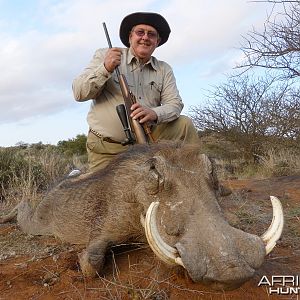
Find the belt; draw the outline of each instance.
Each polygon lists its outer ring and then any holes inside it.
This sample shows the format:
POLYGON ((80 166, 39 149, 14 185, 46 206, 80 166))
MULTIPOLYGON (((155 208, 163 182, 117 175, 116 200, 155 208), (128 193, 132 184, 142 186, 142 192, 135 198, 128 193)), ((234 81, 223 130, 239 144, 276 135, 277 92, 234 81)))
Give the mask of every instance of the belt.
POLYGON ((90 132, 96 136, 100 138, 104 141, 110 143, 121 144, 121 142, 116 141, 108 137, 102 137, 104 136, 92 129, 89 129, 89 133, 90 132))

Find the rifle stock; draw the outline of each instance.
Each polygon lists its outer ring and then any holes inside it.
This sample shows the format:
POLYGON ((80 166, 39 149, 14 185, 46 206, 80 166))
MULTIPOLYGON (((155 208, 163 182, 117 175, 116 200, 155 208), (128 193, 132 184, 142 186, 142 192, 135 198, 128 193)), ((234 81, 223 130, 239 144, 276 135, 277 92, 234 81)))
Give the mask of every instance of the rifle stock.
POLYGON ((132 131, 135 137, 137 143, 142 144, 148 143, 154 141, 151 134, 151 131, 148 125, 144 123, 145 124, 140 124, 138 121, 131 118, 129 112, 131 111, 131 107, 135 102, 136 104, 136 99, 134 95, 131 91, 128 86, 127 80, 123 74, 120 74, 119 79, 119 81, 126 109, 129 122, 132 131))

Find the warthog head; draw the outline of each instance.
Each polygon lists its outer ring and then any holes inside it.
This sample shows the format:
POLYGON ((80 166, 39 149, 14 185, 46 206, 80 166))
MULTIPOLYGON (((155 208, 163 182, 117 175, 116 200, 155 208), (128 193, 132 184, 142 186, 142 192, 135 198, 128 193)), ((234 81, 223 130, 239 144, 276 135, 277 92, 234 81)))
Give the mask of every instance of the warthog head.
POLYGON ((270 252, 281 235, 283 224, 283 218, 280 201, 276 198, 271 196, 273 207, 273 221, 267 232, 261 237, 244 232, 229 225, 222 213, 217 200, 220 191, 218 182, 212 162, 206 155, 200 153, 198 148, 185 146, 181 147, 163 148, 142 164, 138 165, 141 180, 137 181, 133 189, 134 199, 143 205, 143 211, 141 218, 150 247, 161 260, 170 265, 180 265, 185 268, 193 281, 206 283, 215 289, 229 289, 236 288, 254 275, 255 270, 259 268, 263 262, 265 255, 270 252))

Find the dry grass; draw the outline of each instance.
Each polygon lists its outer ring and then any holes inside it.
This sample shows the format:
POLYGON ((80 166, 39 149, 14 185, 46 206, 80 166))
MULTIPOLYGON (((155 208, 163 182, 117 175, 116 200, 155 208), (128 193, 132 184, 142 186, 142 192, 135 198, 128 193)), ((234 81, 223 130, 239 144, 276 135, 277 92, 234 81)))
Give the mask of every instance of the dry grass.
POLYGON ((263 177, 285 176, 289 175, 300 174, 300 154, 293 150, 283 150, 275 151, 274 149, 270 149, 265 156, 260 158, 260 173, 265 176, 263 177))
POLYGON ((223 159, 217 160, 218 174, 220 179, 239 178, 256 178, 258 179, 285 176, 294 175, 300 174, 300 154, 295 150, 288 149, 284 149, 280 150, 270 149, 265 155, 261 156, 257 156, 257 162, 250 161, 246 161, 240 158, 228 161, 223 159))
POLYGON ((177 294, 184 293, 185 295, 189 295, 195 299, 194 297, 200 297, 207 293, 200 290, 194 290, 174 283, 172 280, 176 275, 173 273, 168 274, 168 277, 162 270, 161 262, 155 259, 150 262, 152 270, 145 273, 145 265, 137 263, 131 263, 130 258, 128 254, 128 272, 122 275, 113 254, 112 258, 113 270, 113 278, 98 277, 101 282, 101 287, 87 288, 87 292, 92 290, 96 292, 99 299, 107 299, 122 300, 126 299, 139 300, 145 299, 154 300, 165 300, 170 299, 170 292, 177 294))
POLYGON ((84 169, 85 167, 80 157, 74 156, 70 158, 50 148, 46 148, 38 151, 25 149, 27 150, 14 153, 15 150, 6 150, 1 152, 0 168, 1 172, 0 182, 2 202, 0 200, 0 207, 2 212, 5 211, 18 203, 23 199, 27 199, 34 205, 47 190, 56 183, 61 180, 74 168, 84 169))

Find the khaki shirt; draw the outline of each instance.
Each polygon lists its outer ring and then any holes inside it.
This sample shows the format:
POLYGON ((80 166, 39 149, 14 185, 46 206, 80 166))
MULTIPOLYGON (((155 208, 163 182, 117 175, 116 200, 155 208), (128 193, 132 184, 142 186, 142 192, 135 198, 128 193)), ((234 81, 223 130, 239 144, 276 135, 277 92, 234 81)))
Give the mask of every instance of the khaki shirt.
MULTIPOLYGON (((111 73, 106 70, 104 66, 104 59, 107 49, 98 49, 95 53, 93 58, 88 66, 81 75, 74 79, 73 84, 73 91, 76 101, 84 101, 92 99, 91 106, 87 118, 88 123, 91 128, 106 137, 109 137, 117 141, 123 141, 125 137, 122 125, 116 111, 116 106, 124 102, 121 92, 117 77, 116 72, 111 73)), ((119 67, 121 74, 125 75, 130 89, 136 97, 137 102, 154 110, 158 117, 157 123, 169 122, 179 117, 183 107, 183 104, 176 85, 176 81, 172 69, 168 64, 153 57, 144 65, 140 65, 129 49, 122 49, 122 59, 119 67)))

